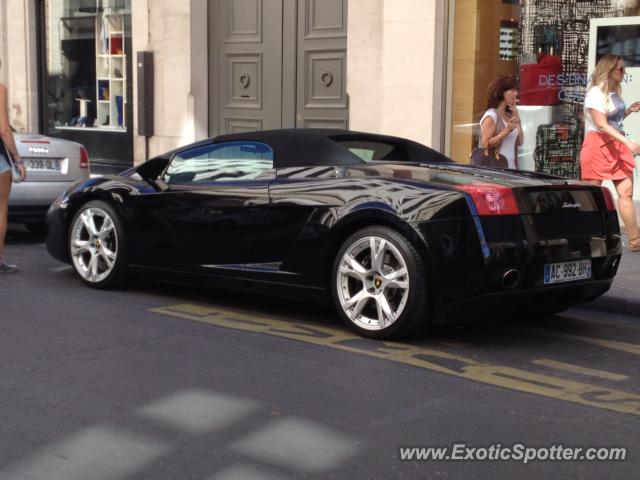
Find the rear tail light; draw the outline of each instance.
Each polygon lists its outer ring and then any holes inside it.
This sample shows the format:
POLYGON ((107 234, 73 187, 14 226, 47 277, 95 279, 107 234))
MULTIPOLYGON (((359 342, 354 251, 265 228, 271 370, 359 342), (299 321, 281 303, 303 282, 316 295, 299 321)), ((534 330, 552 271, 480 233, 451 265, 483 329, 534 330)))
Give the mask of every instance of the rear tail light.
POLYGON ((512 188, 494 184, 478 184, 457 185, 456 188, 469 194, 471 197, 479 216, 508 215, 517 215, 520 213, 512 188))
POLYGON ((606 207, 608 211, 615 211, 616 209, 612 194, 611 194, 610 190, 606 187, 602 186, 603 187, 600 187, 603 195, 606 207))
POLYGON ((80 149, 80 168, 89 168, 89 156, 87 151, 85 147, 81 146, 80 149))

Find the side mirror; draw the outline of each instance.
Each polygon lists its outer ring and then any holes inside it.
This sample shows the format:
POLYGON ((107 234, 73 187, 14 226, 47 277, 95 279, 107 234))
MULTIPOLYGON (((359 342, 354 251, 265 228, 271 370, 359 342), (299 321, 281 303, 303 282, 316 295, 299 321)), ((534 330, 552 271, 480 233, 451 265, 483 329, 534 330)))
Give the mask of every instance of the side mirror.
POLYGON ((164 157, 159 157, 150 160, 141 165, 136 169, 136 173, 144 180, 153 186, 158 191, 162 192, 169 189, 169 185, 160 178, 160 176, 167 166, 170 160, 164 157))
POLYGON ((164 157, 159 157, 150 160, 139 166, 136 170, 136 172, 140 177, 146 181, 156 180, 159 176, 164 170, 169 163, 169 159, 164 157))
POLYGON ((149 180, 149 182, 154 188, 160 192, 163 192, 169 189, 169 185, 161 179, 157 178, 154 180, 149 180))

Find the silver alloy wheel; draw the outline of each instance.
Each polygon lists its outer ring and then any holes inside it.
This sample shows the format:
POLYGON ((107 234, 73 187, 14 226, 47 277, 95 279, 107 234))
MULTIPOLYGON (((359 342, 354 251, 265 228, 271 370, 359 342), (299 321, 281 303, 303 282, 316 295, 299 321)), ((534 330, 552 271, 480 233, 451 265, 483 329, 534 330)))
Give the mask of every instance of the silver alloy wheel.
POLYGON ((71 230, 70 241, 70 247, 71 257, 77 272, 88 282, 97 283, 105 279, 113 270, 118 255, 118 239, 114 223, 109 214, 101 208, 90 207, 77 216, 71 230))
POLYGON ((406 263, 401 253, 389 240, 376 236, 366 236, 358 240, 348 247, 340 260, 336 283, 338 296, 342 309, 352 322, 363 329, 375 331, 387 328, 399 318, 405 308, 409 294, 409 275, 406 263))

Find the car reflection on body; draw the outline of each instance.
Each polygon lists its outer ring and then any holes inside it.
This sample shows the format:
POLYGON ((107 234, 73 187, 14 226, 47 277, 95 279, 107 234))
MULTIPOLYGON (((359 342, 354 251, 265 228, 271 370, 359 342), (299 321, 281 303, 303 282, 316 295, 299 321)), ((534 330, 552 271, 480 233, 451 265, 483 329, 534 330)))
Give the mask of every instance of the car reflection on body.
POLYGON ((616 211, 608 189, 548 175, 459 165, 428 147, 402 138, 346 131, 299 129, 231 134, 192 144, 160 156, 116 176, 96 178, 71 189, 57 199, 49 213, 48 251, 56 258, 70 263, 85 283, 96 288, 117 288, 132 274, 242 288, 259 286, 277 295, 292 291, 310 292, 333 303, 345 323, 361 335, 377 338, 406 336, 445 316, 494 308, 502 312, 556 312, 580 302, 594 299, 608 290, 618 267, 622 247, 616 211))
POLYGON ((32 231, 43 231, 47 209, 59 195, 66 190, 78 180, 85 181, 89 179, 89 157, 85 148, 81 145, 71 141, 32 134, 14 133, 15 142, 19 153, 25 164, 27 171, 27 177, 25 181, 12 185, 9 201, 9 221, 23 223, 32 231))

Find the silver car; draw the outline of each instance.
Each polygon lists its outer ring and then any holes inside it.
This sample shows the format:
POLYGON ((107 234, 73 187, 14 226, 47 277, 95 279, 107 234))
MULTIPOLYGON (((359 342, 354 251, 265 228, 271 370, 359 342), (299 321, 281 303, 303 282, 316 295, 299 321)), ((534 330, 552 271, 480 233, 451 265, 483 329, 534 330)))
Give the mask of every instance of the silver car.
POLYGON ((71 141, 34 134, 14 133, 17 149, 25 164, 27 171, 27 177, 24 182, 13 184, 9 200, 9 221, 24 223, 29 230, 40 232, 44 230, 46 213, 51 203, 57 198, 59 194, 66 190, 76 181, 89 179, 89 158, 87 150, 80 144, 71 141))

